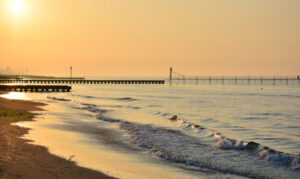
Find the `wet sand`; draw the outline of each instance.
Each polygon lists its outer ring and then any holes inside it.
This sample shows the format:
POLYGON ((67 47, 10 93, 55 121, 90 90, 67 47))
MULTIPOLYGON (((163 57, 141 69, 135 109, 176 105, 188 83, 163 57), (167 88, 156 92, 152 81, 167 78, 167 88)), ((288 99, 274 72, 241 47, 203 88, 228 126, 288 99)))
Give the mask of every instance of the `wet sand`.
MULTIPOLYGON (((100 172, 93 170, 77 166, 72 160, 72 157, 68 160, 58 157, 49 153, 47 148, 27 143, 30 141, 20 138, 20 137, 28 133, 29 129, 16 126, 10 124, 13 122, 28 120, 32 120, 33 114, 27 111, 32 111, 43 110, 39 107, 45 104, 19 100, 13 100, 2 98, 0 96, 0 178, 73 178, 99 178, 101 179, 112 178, 100 172)), ((0 90, 0 94, 6 93, 1 91, 0 90)))

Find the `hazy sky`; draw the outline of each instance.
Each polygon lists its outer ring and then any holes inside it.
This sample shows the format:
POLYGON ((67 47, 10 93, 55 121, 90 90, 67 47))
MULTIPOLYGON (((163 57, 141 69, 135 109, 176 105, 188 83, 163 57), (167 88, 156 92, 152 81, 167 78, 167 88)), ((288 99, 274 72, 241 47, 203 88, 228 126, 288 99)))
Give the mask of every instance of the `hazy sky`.
POLYGON ((167 76, 171 66, 177 71, 187 75, 293 75, 300 74, 300 0, 140 0, 0 0, 0 68, 4 69, 8 66, 15 71, 22 71, 27 68, 31 73, 41 75, 69 75, 69 65, 73 66, 74 75, 137 76, 167 76))

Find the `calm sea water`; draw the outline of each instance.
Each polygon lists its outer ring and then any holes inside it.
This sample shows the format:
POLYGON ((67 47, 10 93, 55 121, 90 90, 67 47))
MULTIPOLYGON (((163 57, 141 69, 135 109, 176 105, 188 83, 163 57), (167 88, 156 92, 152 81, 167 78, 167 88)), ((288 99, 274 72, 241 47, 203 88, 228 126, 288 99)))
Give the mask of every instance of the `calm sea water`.
POLYGON ((55 93, 25 94, 24 98, 31 99, 44 102, 48 104, 36 121, 21 124, 34 128, 27 138, 33 139, 35 143, 49 147, 50 152, 74 160, 80 165, 100 170, 110 175, 123 178, 224 178, 228 177, 239 178, 300 178, 300 85, 205 85, 175 85, 171 87, 167 85, 73 85, 72 93, 55 93))

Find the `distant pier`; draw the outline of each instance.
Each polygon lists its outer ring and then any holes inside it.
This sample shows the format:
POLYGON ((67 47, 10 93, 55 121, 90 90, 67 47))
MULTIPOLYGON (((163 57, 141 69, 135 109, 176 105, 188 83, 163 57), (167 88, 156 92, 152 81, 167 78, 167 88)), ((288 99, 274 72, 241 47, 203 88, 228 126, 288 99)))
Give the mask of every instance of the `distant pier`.
POLYGON ((276 76, 270 77, 249 77, 251 76, 245 77, 240 77, 236 76, 230 77, 225 77, 223 76, 219 77, 205 76, 207 77, 191 76, 187 76, 181 73, 175 72, 171 66, 170 71, 169 79, 166 79, 166 83, 170 84, 171 87, 173 83, 174 84, 205 84, 220 84, 225 85, 223 84, 248 85, 252 84, 257 85, 257 84, 261 85, 268 84, 270 85, 283 84, 287 85, 292 84, 296 84, 300 85, 300 76, 288 77, 289 76, 283 77, 274 77, 276 76))
POLYGON ((67 79, 60 78, 62 79, 28 79, 30 80, 22 79, 0 79, 0 83, 9 83, 28 84, 163 84, 166 82, 163 80, 95 80, 75 79, 67 79))
POLYGON ((9 91, 27 92, 70 92, 71 90, 71 86, 63 85, 0 85, 0 90, 9 91))
POLYGON ((126 85, 135 84, 133 85, 142 84, 148 84, 155 85, 170 84, 170 86, 180 84, 195 84, 193 85, 202 84, 218 84, 225 85, 225 84, 244 85, 293 85, 297 84, 300 85, 300 79, 299 75, 292 77, 291 76, 287 77, 261 77, 252 77, 248 76, 240 77, 236 76, 228 77, 221 76, 217 77, 211 76, 187 76, 183 74, 177 72, 172 68, 170 68, 170 74, 169 79, 159 80, 125 80, 127 79, 119 80, 88 80, 83 77, 65 77, 43 76, 26 76, 0 75, 0 84, 14 84, 43 85, 74 84, 103 84, 126 85))
POLYGON ((300 85, 300 79, 298 78, 278 77, 268 77, 260 77, 262 78, 256 77, 182 77, 180 78, 174 78, 166 80, 166 83, 171 84, 169 85, 175 84, 173 85, 184 84, 195 84, 193 85, 202 84, 218 84, 223 85, 227 84, 236 85, 264 85, 266 84, 271 85, 290 85, 288 84, 300 85))

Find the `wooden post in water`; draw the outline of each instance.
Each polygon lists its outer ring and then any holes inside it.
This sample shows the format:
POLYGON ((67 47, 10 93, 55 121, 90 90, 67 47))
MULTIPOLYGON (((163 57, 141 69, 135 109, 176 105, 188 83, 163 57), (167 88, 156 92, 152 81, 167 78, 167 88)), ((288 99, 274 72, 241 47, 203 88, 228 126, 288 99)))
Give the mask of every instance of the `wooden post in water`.
POLYGON ((248 85, 250 85, 250 77, 248 75, 248 85))
POLYGON ((170 74, 169 79, 170 86, 172 86, 172 72, 173 70, 171 66, 170 70, 170 74))

